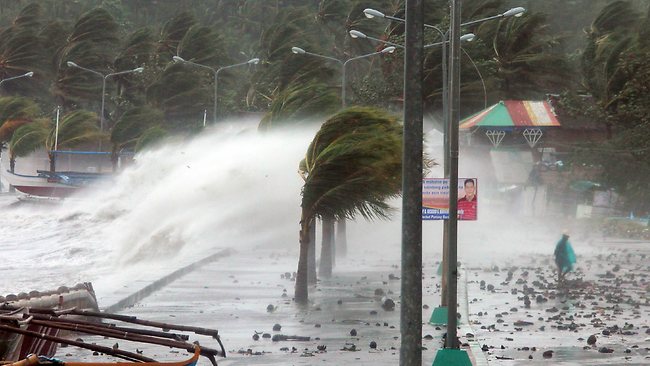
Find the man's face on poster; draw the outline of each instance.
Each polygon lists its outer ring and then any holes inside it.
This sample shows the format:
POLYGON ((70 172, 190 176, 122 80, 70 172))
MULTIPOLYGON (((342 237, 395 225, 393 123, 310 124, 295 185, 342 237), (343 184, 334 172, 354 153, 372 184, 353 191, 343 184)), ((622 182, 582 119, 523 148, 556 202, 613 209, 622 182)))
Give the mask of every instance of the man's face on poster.
POLYGON ((472 200, 474 198, 475 192, 475 186, 474 182, 470 181, 464 183, 464 190, 466 195, 466 199, 468 200, 472 200))

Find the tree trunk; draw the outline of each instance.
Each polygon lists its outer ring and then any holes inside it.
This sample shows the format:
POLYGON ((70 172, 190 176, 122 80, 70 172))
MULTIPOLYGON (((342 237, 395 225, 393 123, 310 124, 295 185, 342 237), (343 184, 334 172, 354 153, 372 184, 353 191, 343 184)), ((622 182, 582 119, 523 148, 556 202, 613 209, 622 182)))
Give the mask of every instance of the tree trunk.
POLYGON ((117 149, 117 146, 114 145, 111 152, 111 157, 112 171, 113 173, 117 172, 118 169, 119 153, 117 149))
POLYGON ((55 172, 56 170, 56 154, 54 153, 48 153, 49 161, 49 168, 50 172, 55 172))
POLYGON ((316 248, 316 220, 312 219, 309 231, 310 237, 309 235, 310 244, 309 242, 308 265, 308 285, 315 285, 317 281, 316 266, 316 254, 315 256, 316 248))
POLYGON ((336 256, 339 258, 345 258, 347 255, 347 232, 346 227, 347 229, 346 219, 337 220, 336 241, 335 239, 336 245, 336 256))
POLYGON ((296 277, 295 292, 295 301, 299 304, 308 304, 308 263, 309 241, 309 233, 310 219, 304 218, 301 221, 301 226, 299 238, 300 244, 300 248, 298 268, 296 277))
POLYGON ((333 256, 334 223, 334 220, 331 218, 327 218, 323 220, 323 229, 322 231, 323 233, 321 249, 321 253, 319 271, 318 273, 320 277, 327 278, 331 277, 333 264, 332 262, 333 256))

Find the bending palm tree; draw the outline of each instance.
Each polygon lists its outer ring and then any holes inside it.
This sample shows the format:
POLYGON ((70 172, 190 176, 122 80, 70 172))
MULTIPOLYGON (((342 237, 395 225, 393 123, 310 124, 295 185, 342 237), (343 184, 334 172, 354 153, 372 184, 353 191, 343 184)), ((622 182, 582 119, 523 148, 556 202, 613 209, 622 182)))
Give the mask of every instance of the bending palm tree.
POLYGON ((310 238, 309 232, 314 218, 354 218, 358 213, 367 219, 388 217, 390 208, 384 201, 399 194, 401 186, 401 151, 402 129, 396 118, 376 109, 364 108, 351 108, 341 112, 325 122, 313 140, 301 165, 305 183, 302 190, 300 245, 300 255, 296 283, 295 298, 298 303, 306 303, 308 299, 308 258, 310 238))
POLYGON ((55 157, 53 151, 55 147, 55 141, 57 141, 59 147, 72 148, 88 142, 94 142, 104 137, 97 127, 97 117, 94 113, 83 110, 78 110, 67 114, 62 119, 59 125, 58 134, 58 141, 55 135, 55 126, 49 119, 45 118, 37 119, 32 122, 18 128, 14 133, 9 144, 11 157, 12 162, 18 156, 25 156, 39 148, 44 147, 48 153, 50 164, 50 170, 55 171, 55 157))

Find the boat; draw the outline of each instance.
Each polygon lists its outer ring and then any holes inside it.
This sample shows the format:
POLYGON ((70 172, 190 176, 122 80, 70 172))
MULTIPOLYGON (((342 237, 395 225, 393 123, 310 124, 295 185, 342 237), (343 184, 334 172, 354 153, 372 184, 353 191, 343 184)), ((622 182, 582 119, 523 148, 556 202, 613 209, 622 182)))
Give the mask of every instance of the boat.
MULTIPOLYGON (((35 307, 49 309, 61 309, 73 307, 88 310, 98 310, 98 305, 92 284, 87 282, 78 284, 71 288, 62 286, 55 290, 46 292, 32 291, 28 293, 10 294, 0 297, 0 328, 8 326, 16 326, 23 330, 52 337, 59 337, 61 329, 46 326, 42 324, 21 321, 20 317, 24 317, 24 314, 28 314, 30 308, 35 307)), ((51 357, 56 353, 57 343, 6 330, 0 329, 0 360, 22 360, 30 354, 37 354, 51 357)))
MULTIPOLYGON (((45 365, 54 366, 133 366, 136 362, 116 362, 112 363, 102 362, 71 362, 63 361, 49 357, 31 355, 26 358, 19 361, 6 364, 3 366, 36 366, 40 365, 47 366, 45 365)), ((195 347, 194 354, 188 360, 173 362, 143 362, 137 363, 137 365, 150 366, 195 366, 201 353, 201 348, 197 345, 195 347)))
POLYGON ((37 175, 30 175, 18 174, 7 170, 3 175, 4 179, 13 187, 17 190, 25 194, 32 196, 62 198, 66 198, 79 191, 79 189, 91 186, 101 180, 104 180, 111 175, 104 173, 95 173, 68 171, 56 172, 41 170, 37 170, 37 175))
POLYGON ((49 169, 44 169, 50 163, 42 156, 47 156, 43 150, 38 150, 30 156, 23 159, 26 167, 37 167, 37 170, 27 170, 20 166, 9 169, 5 165, 2 170, 2 178, 14 189, 29 196, 52 198, 67 198, 83 189, 95 186, 99 183, 111 179, 114 175, 114 170, 118 168, 122 168, 132 162, 134 153, 130 152, 120 152, 115 169, 111 160, 111 153, 102 151, 70 150, 58 150, 50 151, 49 155, 54 157, 56 164, 52 164, 49 169), (55 171, 54 165, 62 169, 55 171))

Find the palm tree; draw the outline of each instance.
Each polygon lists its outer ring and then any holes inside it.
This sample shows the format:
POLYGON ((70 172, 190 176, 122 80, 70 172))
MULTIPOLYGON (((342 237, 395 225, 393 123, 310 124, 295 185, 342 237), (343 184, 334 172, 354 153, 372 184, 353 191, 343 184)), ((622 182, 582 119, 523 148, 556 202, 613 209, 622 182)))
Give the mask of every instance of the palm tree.
POLYGON ((134 148, 135 144, 140 136, 146 131, 152 127, 162 125, 164 116, 163 111, 147 106, 132 108, 125 112, 116 123, 111 132, 111 140, 114 150, 118 150, 124 148, 134 148))
POLYGON ((163 128, 159 126, 154 126, 145 131, 140 137, 137 141, 135 147, 135 151, 137 152, 149 147, 157 144, 168 136, 169 132, 163 128))
POLYGON ((145 100, 144 95, 146 90, 146 86, 151 83, 153 78, 157 76, 162 69, 158 65, 156 57, 156 42, 153 31, 148 28, 142 28, 135 31, 129 35, 124 46, 115 60, 114 65, 114 70, 131 70, 144 65, 144 73, 139 77, 134 79, 133 74, 117 75, 115 80, 120 89, 119 96, 131 104, 140 105, 144 104, 145 100))
POLYGON ((105 137, 99 130, 97 126, 97 114, 83 110, 76 110, 63 116, 59 124, 58 133, 58 139, 56 135, 55 125, 49 118, 43 118, 37 119, 16 129, 9 143, 11 160, 15 160, 15 157, 25 156, 39 148, 45 148, 48 153, 50 164, 50 170, 54 172, 56 165, 56 158, 53 152, 55 145, 55 140, 58 144, 57 148, 72 148, 90 142, 95 142, 105 137))
MULTIPOLYGON (((31 4, 23 9, 15 19, 12 25, 3 30, 0 34, 0 80, 32 71, 39 80, 45 67, 44 56, 41 49, 38 34, 40 24, 41 10, 39 4, 31 4)), ((42 94, 42 91, 47 89, 40 85, 36 88, 34 79, 30 80, 17 80, 10 84, 3 85, 3 88, 10 90, 19 91, 31 94, 42 94)))
POLYGON ((163 71, 158 80, 147 88, 147 102, 152 106, 163 111, 165 115, 165 127, 170 131, 199 131, 202 125, 201 120, 205 106, 210 104, 213 91, 210 78, 201 77, 201 74, 183 64, 177 63, 172 63, 163 71))
POLYGON ((86 13, 78 19, 68 37, 65 45, 59 49, 56 55, 56 62, 58 74, 53 87, 53 94, 68 104, 73 104, 91 100, 99 103, 102 83, 98 76, 90 73, 67 67, 66 62, 72 61, 84 67, 104 73, 108 72, 113 63, 115 51, 118 47, 119 38, 118 34, 119 26, 113 17, 105 9, 97 8, 86 13))
POLYGON ((51 127, 50 123, 47 119, 41 118, 35 120, 30 123, 21 126, 15 130, 9 143, 10 165, 10 171, 14 173, 15 161, 16 157, 25 156, 44 146, 51 127))
POLYGON ((111 158, 113 165, 115 171, 120 151, 125 148, 134 150, 143 135, 152 128, 161 126, 164 121, 164 115, 162 111, 148 106, 130 108, 118 120, 112 130, 110 138, 112 145, 112 151, 111 158))
POLYGON ((588 42, 582 55, 581 64, 583 70, 585 86, 594 97, 600 102, 602 107, 607 110, 624 83, 621 79, 621 57, 624 52, 635 45, 635 39, 638 35, 638 27, 641 19, 628 2, 616 1, 605 7, 597 17, 587 31, 588 42))
POLYGON ((293 83, 272 100, 271 104, 267 113, 260 123, 260 128, 267 129, 284 126, 288 124, 298 124, 308 122, 312 119, 335 112, 339 107, 340 103, 338 91, 319 82, 313 81, 309 83, 293 83))
POLYGON ((176 54, 187 60, 190 60, 197 63, 210 66, 224 65, 230 62, 227 55, 224 45, 224 39, 216 32, 211 28, 205 26, 195 25, 188 29, 186 33, 177 46, 176 54))
MULTIPOLYGON (((582 69, 582 76, 583 88, 594 97, 596 113, 606 117, 599 120, 605 124, 608 138, 612 138, 614 134, 615 121, 612 117, 618 109, 617 105, 626 98, 624 89, 629 80, 634 79, 634 73, 629 73, 626 67, 632 65, 626 61, 636 62, 634 54, 644 48, 643 44, 648 41, 644 36, 644 21, 629 2, 617 1, 604 7, 586 31, 587 43, 580 59, 580 65, 582 69)), ((632 121, 620 120, 624 126, 632 121)))
POLYGON ((304 84, 316 80, 320 81, 327 80, 337 71, 337 66, 321 59, 310 57, 298 57, 290 52, 293 46, 319 45, 323 43, 323 34, 316 30, 313 23, 313 14, 304 6, 287 10, 278 14, 271 25, 265 29, 261 35, 260 48, 260 58, 264 60, 263 64, 259 65, 257 71, 253 77, 255 88, 253 103, 263 105, 267 105, 282 95, 285 89, 291 87, 293 83, 304 84))
MULTIPOLYGON (((5 143, 10 141, 15 131, 20 127, 33 121, 41 113, 38 105, 31 99, 20 97, 0 97, 0 153, 5 143)), ((13 172, 14 160, 10 158, 10 167, 13 172)))
POLYGON ((163 26, 158 44, 158 51, 164 63, 168 63, 172 56, 177 55, 177 50, 178 46, 191 27, 197 24, 195 17, 190 12, 182 12, 170 20, 163 26))
POLYGON ((367 108, 352 107, 337 114, 324 123, 309 147, 303 163, 299 164, 306 180, 302 190, 302 212, 300 222, 300 255, 296 283, 295 298, 298 303, 306 303, 308 299, 308 261, 310 238, 310 228, 315 218, 354 218, 358 213, 366 218, 386 218, 391 210, 385 200, 399 194, 401 187, 401 153, 402 129, 396 118, 380 110, 367 108))
POLYGON ((546 31, 548 27, 545 16, 539 13, 525 15, 519 18, 512 18, 492 24, 485 23, 477 29, 479 33, 486 29, 489 35, 490 26, 496 27, 492 41, 494 72, 492 76, 495 80, 502 99, 521 99, 542 96, 546 93, 561 90, 570 85, 572 80, 573 74, 566 57, 559 49, 561 38, 555 35, 549 35, 546 31))

